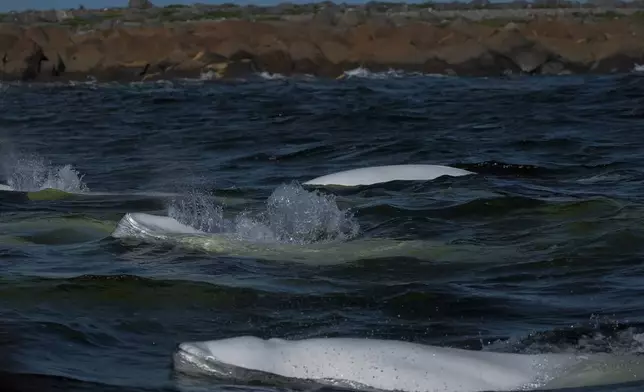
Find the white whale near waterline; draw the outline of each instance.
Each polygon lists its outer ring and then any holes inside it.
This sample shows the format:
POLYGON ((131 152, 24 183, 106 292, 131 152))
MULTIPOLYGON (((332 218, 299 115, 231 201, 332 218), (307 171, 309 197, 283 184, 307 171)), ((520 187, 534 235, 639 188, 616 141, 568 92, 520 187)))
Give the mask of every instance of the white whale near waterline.
POLYGON ((551 389, 620 383, 644 378, 644 366, 638 357, 633 355, 589 354, 519 354, 469 350, 433 346, 401 341, 352 338, 318 338, 298 340, 288 340, 273 338, 266 340, 251 335, 218 340, 180 343, 174 355, 174 370, 188 374, 206 374, 218 377, 246 381, 261 381, 278 379, 302 381, 361 390, 401 391, 408 392, 473 392, 551 389))
POLYGON ((317 185, 326 186, 330 185, 343 186, 351 186, 370 185, 394 181, 426 181, 435 179, 442 176, 461 176, 475 174, 475 173, 462 169, 438 165, 415 164, 374 166, 355 169, 329 174, 315 178, 304 183, 306 185, 317 185))
POLYGON ((492 253, 499 259, 500 252, 508 252, 505 257, 515 259, 517 256, 514 250, 508 251, 491 247, 485 248, 469 245, 457 245, 431 240, 391 240, 380 238, 363 238, 337 242, 338 241, 306 244, 293 244, 273 242, 255 242, 238 238, 234 233, 207 233, 184 224, 171 217, 141 213, 126 213, 119 222, 111 234, 112 238, 141 240, 147 242, 174 244, 190 249, 203 251, 214 254, 222 254, 238 257, 247 257, 303 263, 317 265, 333 265, 374 258, 393 257, 411 257, 423 260, 438 262, 449 262, 470 261, 477 258, 488 259, 492 253))

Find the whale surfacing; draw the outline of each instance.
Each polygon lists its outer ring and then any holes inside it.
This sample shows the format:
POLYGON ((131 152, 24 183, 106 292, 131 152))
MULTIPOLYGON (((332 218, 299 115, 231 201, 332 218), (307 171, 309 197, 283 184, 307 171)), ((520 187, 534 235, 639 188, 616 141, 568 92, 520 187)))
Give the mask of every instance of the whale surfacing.
POLYGON ((120 238, 132 237, 137 238, 147 238, 159 240, 167 240, 175 235, 195 235, 206 234, 201 231, 187 225, 181 223, 171 217, 155 215, 143 213, 126 213, 117 226, 112 235, 113 237, 120 238))
POLYGON ((512 354, 439 347, 401 341, 351 338, 319 338, 299 340, 288 340, 273 338, 266 340, 250 335, 217 340, 181 343, 174 356, 175 369, 184 373, 208 374, 223 378, 232 378, 253 381, 282 377, 286 379, 315 382, 319 384, 349 387, 353 389, 373 389, 387 391, 426 392, 468 392, 530 390, 554 387, 558 388, 631 381, 644 378, 644 367, 635 356, 615 356, 608 354, 512 354), (610 375, 615 368, 619 376, 610 375), (567 380, 566 374, 574 374, 567 380))
POLYGON ((354 169, 330 174, 315 178, 304 183, 306 185, 317 185, 326 186, 330 185, 343 186, 352 186, 369 185, 394 181, 423 181, 432 180, 442 176, 463 176, 475 173, 466 170, 445 166, 437 165, 415 164, 409 164, 405 165, 398 165, 376 166, 354 169))
POLYGON ((467 260, 472 253, 485 254, 480 248, 458 247, 435 241, 405 240, 405 241, 370 238, 358 239, 346 242, 326 242, 306 244, 297 244, 257 241, 238 238, 234 232, 209 233, 201 231, 177 221, 173 217, 139 213, 126 213, 117 224, 111 235, 114 238, 125 240, 132 239, 146 242, 171 244, 194 250, 203 251, 213 254, 223 254, 235 257, 247 257, 321 265, 335 265, 374 258, 391 257, 411 257, 431 261, 447 261, 467 260))

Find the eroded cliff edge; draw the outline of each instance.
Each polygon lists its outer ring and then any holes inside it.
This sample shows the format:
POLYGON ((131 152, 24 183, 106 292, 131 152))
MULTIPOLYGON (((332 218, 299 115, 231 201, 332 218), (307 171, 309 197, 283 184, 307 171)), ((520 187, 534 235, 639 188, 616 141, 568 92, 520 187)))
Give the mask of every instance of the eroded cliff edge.
POLYGON ((392 69, 438 74, 481 76, 512 74, 549 74, 629 72, 638 64, 644 64, 644 18, 636 14, 617 18, 606 18, 590 22, 565 18, 535 18, 531 20, 498 23, 467 21, 459 19, 437 23, 413 20, 403 24, 396 24, 384 19, 362 21, 353 25, 329 24, 315 22, 227 20, 171 23, 160 26, 115 26, 85 30, 54 24, 35 26, 22 26, 15 24, 0 24, 0 77, 4 80, 46 81, 59 80, 83 80, 90 76, 100 80, 170 79, 176 77, 198 77, 206 73, 220 78, 237 77, 256 72, 280 73, 285 75, 304 74, 336 78, 346 71, 360 66, 376 71, 392 69))

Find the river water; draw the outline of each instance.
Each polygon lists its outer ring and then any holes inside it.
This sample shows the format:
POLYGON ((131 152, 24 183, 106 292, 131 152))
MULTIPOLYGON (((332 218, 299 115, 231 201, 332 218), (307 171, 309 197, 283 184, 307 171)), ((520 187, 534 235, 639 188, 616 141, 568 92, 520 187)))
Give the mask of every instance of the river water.
MULTIPOLYGON (((636 75, 499 78, 459 78, 357 72, 342 80, 255 78, 227 82, 183 81, 135 84, 4 85, 0 94, 1 182, 23 192, 0 191, 0 383, 10 390, 73 391, 277 390, 290 386, 257 385, 177 374, 172 368, 172 354, 180 342, 248 335, 294 339, 317 337, 382 338, 461 348, 531 354, 557 352, 636 354, 644 349, 644 139, 641 134, 644 115, 644 78, 636 75), (472 171, 473 175, 345 188, 301 186, 310 178, 357 167, 411 163, 450 165, 472 171), (189 226, 212 233, 229 233, 232 242, 210 247, 185 247, 177 243, 113 236, 121 218, 132 212, 168 215, 189 226), (53 187, 73 194, 36 191, 53 187), (303 251, 318 246, 316 254, 303 251)), ((643 382, 581 390, 638 391, 643 382)))

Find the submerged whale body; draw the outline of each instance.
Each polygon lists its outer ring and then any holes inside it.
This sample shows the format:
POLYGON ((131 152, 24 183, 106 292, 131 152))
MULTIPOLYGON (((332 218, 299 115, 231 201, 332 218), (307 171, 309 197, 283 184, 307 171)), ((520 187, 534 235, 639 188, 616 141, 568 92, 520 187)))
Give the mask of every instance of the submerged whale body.
MULTIPOLYGON (((405 257, 440 262, 470 261, 475 258, 488 259, 489 252, 494 252, 497 258, 502 249, 482 248, 478 246, 446 244, 444 242, 427 240, 392 240, 380 238, 362 238, 344 242, 327 242, 304 244, 254 241, 240 238, 234 233, 207 233, 184 224, 171 217, 141 213, 126 213, 118 223, 111 236, 120 239, 132 239, 148 242, 172 244, 190 249, 231 256, 257 258, 320 265, 332 265, 376 258, 397 257, 405 257)), ((516 257, 515 251, 510 251, 507 257, 516 257)))
POLYGON ((76 193, 53 188, 45 188, 35 191, 27 191, 17 190, 6 184, 0 184, 0 192, 4 193, 4 195, 10 195, 19 199, 36 201, 51 200, 58 200, 72 198, 76 196, 84 195, 86 193, 76 193))
POLYGON ((319 185, 326 186, 330 185, 343 186, 352 186, 369 185, 394 181, 423 181, 432 180, 442 176, 463 176, 475 173, 465 170, 446 166, 436 165, 414 164, 407 165, 398 165, 376 166, 354 169, 330 174, 315 178, 304 183, 306 185, 319 185))
POLYGON ((320 338, 297 340, 270 339, 264 340, 250 335, 219 340, 181 343, 174 355, 174 366, 177 371, 189 374, 204 374, 247 381, 274 381, 281 378, 285 381, 305 381, 355 389, 414 392, 473 392, 551 389, 620 383, 644 378, 644 366, 636 356, 616 356, 608 354, 520 354, 488 352, 432 346, 401 341, 351 338, 320 338))
POLYGON ((362 258, 394 256, 401 253, 421 257, 428 254, 427 247, 422 243, 410 241, 402 242, 382 240, 361 240, 349 242, 311 244, 306 245, 266 242, 254 242, 237 238, 234 233, 206 233, 179 222, 172 217, 153 215, 145 213, 126 213, 110 236, 115 238, 126 239, 133 239, 161 243, 169 243, 206 252, 241 257, 255 257, 316 264, 336 264, 348 262, 362 258))

